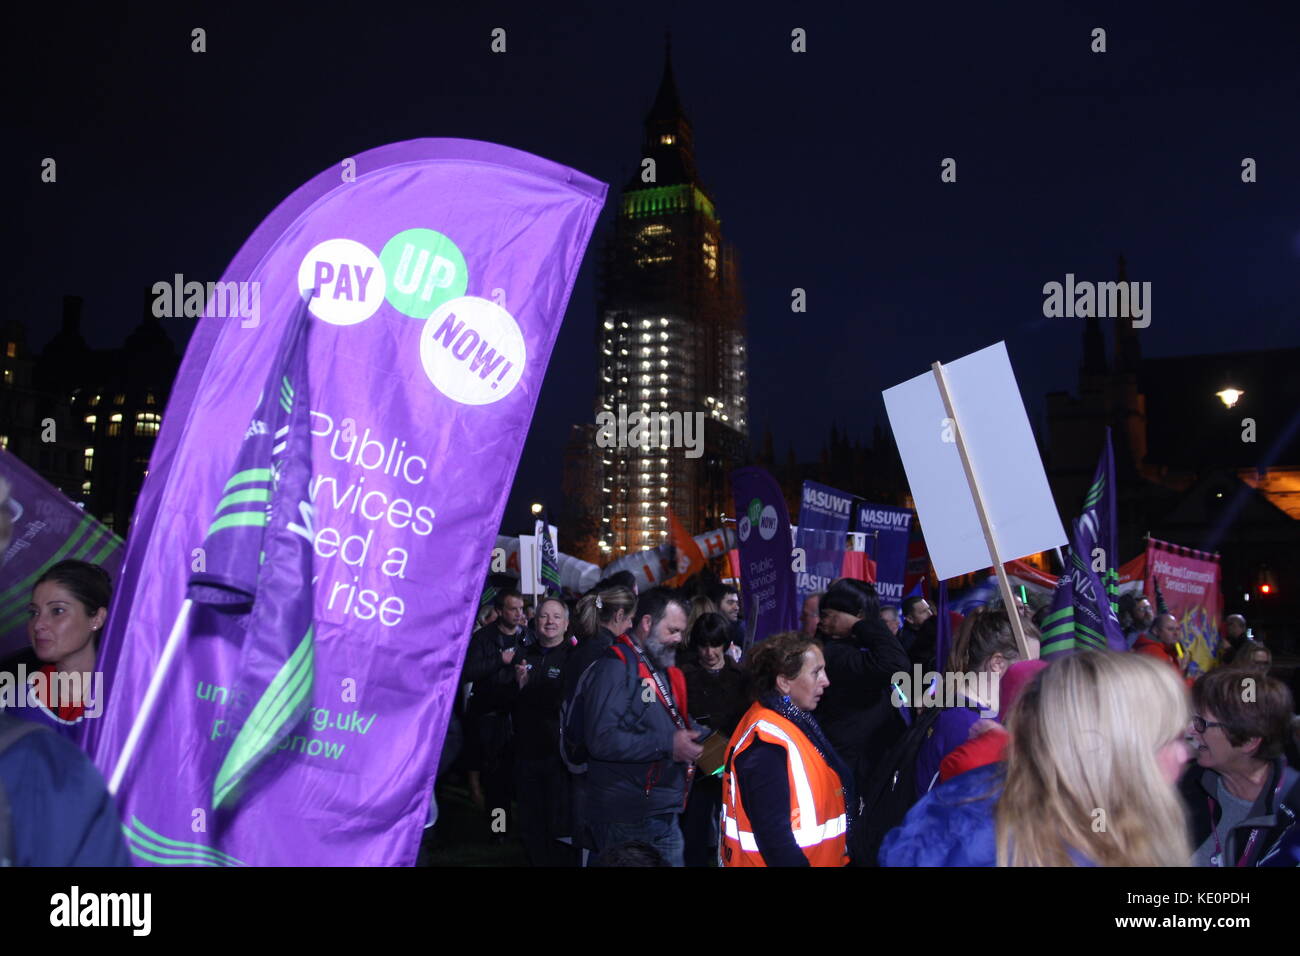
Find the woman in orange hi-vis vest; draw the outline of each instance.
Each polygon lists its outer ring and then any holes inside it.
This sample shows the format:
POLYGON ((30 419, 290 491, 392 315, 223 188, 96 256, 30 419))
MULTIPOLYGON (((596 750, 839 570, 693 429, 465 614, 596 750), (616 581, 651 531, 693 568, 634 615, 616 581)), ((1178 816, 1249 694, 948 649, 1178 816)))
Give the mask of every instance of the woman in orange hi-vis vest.
POLYGON ((849 862, 849 840, 857 807, 851 771, 829 744, 812 714, 828 684, 821 646, 815 639, 793 632, 773 635, 754 648, 749 664, 756 699, 731 736, 724 767, 720 862, 725 866, 843 866, 849 862))

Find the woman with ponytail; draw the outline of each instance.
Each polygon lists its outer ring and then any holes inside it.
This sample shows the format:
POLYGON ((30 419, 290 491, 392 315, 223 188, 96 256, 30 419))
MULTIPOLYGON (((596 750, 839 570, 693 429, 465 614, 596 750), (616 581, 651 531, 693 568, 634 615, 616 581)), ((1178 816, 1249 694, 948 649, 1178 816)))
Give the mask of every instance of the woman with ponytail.
POLYGON ((998 715, 999 684, 1003 675, 1019 658, 1019 651, 1010 619, 1005 610, 975 612, 964 619, 955 636, 947 664, 947 674, 940 675, 943 685, 954 688, 956 699, 942 701, 946 705, 937 718, 932 735, 922 744, 917 756, 915 778, 918 797, 937 782, 942 761, 953 750, 967 742, 973 727, 982 717, 992 719, 998 715))

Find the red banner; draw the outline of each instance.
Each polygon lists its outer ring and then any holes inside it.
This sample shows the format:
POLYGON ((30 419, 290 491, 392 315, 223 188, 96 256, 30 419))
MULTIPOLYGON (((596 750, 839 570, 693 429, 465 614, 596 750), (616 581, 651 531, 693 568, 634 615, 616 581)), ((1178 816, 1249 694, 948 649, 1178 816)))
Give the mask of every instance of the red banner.
POLYGON ((1158 607, 1156 587, 1181 628, 1180 644, 1192 661, 1188 674, 1195 676, 1213 667, 1220 648, 1222 607, 1221 574, 1218 555, 1198 551, 1154 539, 1147 539, 1145 592, 1154 607, 1158 607))

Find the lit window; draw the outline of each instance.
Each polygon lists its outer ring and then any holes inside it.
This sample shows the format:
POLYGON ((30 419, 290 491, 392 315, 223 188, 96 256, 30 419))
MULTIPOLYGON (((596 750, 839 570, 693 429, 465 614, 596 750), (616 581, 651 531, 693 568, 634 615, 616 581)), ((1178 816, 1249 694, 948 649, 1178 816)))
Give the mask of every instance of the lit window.
POLYGON ((123 405, 125 401, 125 394, 121 393, 115 395, 114 402, 115 405, 123 405))
POLYGON ((84 451, 84 467, 85 471, 89 472, 93 470, 95 448, 86 448, 84 451))
POLYGON ((99 395, 94 395, 88 403, 91 407, 96 406, 100 403, 101 396, 99 395))
POLYGON ((612 321, 607 320, 603 323, 605 329, 610 330, 614 329, 614 325, 612 321))
POLYGON ((121 428, 123 415, 119 414, 113 414, 110 418, 106 434, 110 437, 116 437, 121 435, 121 428))
POLYGON ((8 442, 9 440, 7 435, 0 435, 0 448, 7 449, 8 442))
POLYGON ((97 415, 87 415, 84 420, 86 424, 93 426, 97 423, 97 415))
POLYGON ((16 342, 11 341, 7 343, 6 350, 6 356, 10 358, 16 357, 16 342))
POLYGON ((5 384, 12 384, 13 380, 12 370, 5 368, 3 371, 3 380, 5 384))
POLYGON ((664 145, 675 145, 675 136, 671 134, 663 134, 660 138, 660 143, 664 145))
POLYGON ((158 413, 142 412, 136 414, 135 435, 157 435, 160 428, 161 417, 158 413))
POLYGON ((150 392, 146 396, 146 405, 152 406, 156 404, 156 400, 154 394, 150 392))
POLYGON ((91 493, 92 485, 91 481, 87 480, 82 483, 82 493, 87 495, 91 493))

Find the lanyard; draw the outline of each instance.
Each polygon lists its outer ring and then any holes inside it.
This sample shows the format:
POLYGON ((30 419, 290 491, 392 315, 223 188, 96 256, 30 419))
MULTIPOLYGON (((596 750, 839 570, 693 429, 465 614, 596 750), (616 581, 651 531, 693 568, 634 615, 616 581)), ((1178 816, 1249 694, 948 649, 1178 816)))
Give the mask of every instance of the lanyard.
POLYGON ((668 689, 657 669, 652 666, 641 650, 633 643, 629 641, 629 643, 642 665, 646 667, 656 685, 659 697, 667 709, 671 718, 678 729, 687 729, 687 724, 674 705, 668 689))
MULTIPOLYGON (((675 706, 662 677, 644 655, 639 647, 629 639, 627 643, 636 654, 641 664, 646 667, 655 683, 659 698, 666 708, 676 727, 680 730, 687 729, 687 724, 675 706)), ((683 800, 683 808, 689 799, 693 779, 696 767, 693 762, 688 762, 686 768, 685 794, 683 800)), ((648 778, 646 792, 649 793, 649 787, 653 784, 653 779, 648 778)), ((654 774, 656 780, 659 774, 654 774)))
MULTIPOLYGON (((1217 825, 1214 821, 1214 812, 1216 804, 1212 797, 1206 797, 1211 814, 1212 828, 1216 849, 1215 858, 1221 865, 1223 854, 1223 848, 1217 830, 1217 825)), ((1249 839, 1235 866, 1243 867, 1260 833, 1260 827, 1252 828, 1249 839)), ((1285 774, 1281 773, 1271 801, 1272 805, 1276 806, 1277 797, 1281 788, 1285 774)))

